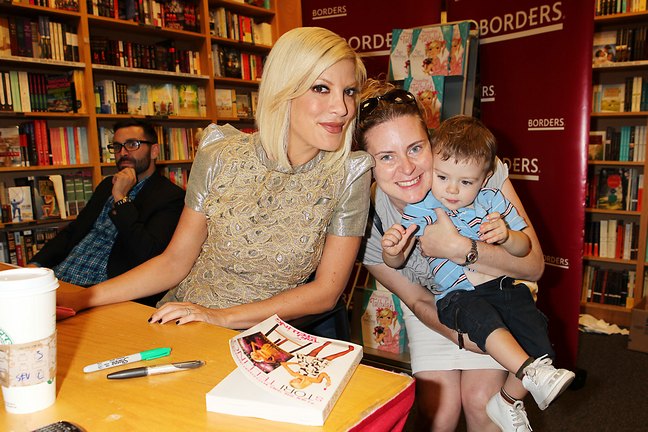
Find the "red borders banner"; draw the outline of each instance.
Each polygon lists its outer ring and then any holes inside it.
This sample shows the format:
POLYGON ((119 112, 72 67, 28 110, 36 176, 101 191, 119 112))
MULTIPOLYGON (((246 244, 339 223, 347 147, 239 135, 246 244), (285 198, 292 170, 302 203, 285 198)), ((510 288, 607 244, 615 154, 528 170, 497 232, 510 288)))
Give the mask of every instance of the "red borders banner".
POLYGON ((302 0, 302 25, 323 27, 332 30, 346 39, 349 43, 362 57, 370 77, 376 77, 382 73, 386 75, 388 71, 389 57, 391 46, 391 33, 393 28, 408 28, 440 23, 441 0, 432 0, 424 2, 417 0, 402 0, 396 3, 392 0, 302 0))
POLYGON ((546 266, 545 272, 540 282, 538 305, 549 317, 550 336, 556 347, 558 362, 573 368, 576 363, 582 270, 582 257, 587 150, 591 96, 591 52, 593 32, 594 0, 507 0, 453 0, 447 2, 448 21, 474 19, 479 25, 480 118, 495 133, 499 144, 499 155, 509 167, 511 177, 537 232, 543 249, 546 266))

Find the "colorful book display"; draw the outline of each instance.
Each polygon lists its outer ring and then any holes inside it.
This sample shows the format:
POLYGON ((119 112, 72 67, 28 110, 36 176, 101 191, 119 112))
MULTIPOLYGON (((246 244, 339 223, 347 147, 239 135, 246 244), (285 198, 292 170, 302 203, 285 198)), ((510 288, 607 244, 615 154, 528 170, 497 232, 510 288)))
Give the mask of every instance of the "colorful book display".
POLYGON ((319 426, 323 424, 360 361, 362 357, 362 347, 351 343, 319 337, 302 332, 273 315, 273 316, 245 331, 230 340, 230 349, 237 368, 206 395, 206 406, 208 411, 244 416, 249 416, 291 423, 319 426))
MULTIPOLYGON (((407 349, 407 339, 400 300, 393 294, 385 289, 371 289, 357 288, 354 292, 354 312, 353 321, 359 318, 360 323, 361 343, 366 348, 371 348, 381 351, 397 354, 404 353, 407 349)), ((357 341, 357 336, 352 339, 357 341)))

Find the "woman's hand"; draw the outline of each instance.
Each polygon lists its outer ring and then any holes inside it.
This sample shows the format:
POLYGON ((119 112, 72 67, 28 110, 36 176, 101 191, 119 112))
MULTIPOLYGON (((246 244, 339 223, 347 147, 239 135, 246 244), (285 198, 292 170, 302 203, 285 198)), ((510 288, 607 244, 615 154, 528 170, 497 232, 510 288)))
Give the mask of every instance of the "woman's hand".
POLYGON ((66 307, 72 309, 76 312, 78 312, 89 307, 87 303, 85 290, 73 292, 57 290, 56 297, 56 302, 57 306, 66 307))
POLYGON ((180 325, 195 321, 200 321, 215 325, 224 326, 224 321, 220 319, 219 309, 212 309, 188 302, 169 302, 160 307, 149 319, 149 322, 164 324, 173 320, 178 325, 180 325))
POLYGON ((470 250, 470 240, 460 234, 446 213, 438 207, 435 211, 437 218, 436 223, 426 226, 423 236, 419 237, 420 246, 423 254, 428 257, 443 258, 449 259, 456 263, 460 264, 464 262, 466 252, 470 250))

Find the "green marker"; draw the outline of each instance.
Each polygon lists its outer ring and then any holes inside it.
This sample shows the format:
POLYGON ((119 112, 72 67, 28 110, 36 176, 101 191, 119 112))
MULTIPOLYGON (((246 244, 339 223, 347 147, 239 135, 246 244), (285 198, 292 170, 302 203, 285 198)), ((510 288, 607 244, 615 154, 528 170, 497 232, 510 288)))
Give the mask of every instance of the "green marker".
POLYGON ((170 355, 171 348, 156 348, 153 349, 113 359, 89 365, 84 367, 83 372, 88 373, 93 372, 118 366, 120 366, 143 360, 151 360, 170 355))

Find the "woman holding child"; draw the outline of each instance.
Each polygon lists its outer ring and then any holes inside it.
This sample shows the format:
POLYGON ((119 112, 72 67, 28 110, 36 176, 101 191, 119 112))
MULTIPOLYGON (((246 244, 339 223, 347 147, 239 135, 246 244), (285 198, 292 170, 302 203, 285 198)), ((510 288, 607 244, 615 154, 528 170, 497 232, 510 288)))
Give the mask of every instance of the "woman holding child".
MULTIPOLYGON (((476 352, 457 349, 458 333, 439 323, 434 298, 426 286, 434 286, 428 261, 420 254, 412 253, 401 269, 392 269, 382 261, 381 234, 394 224, 401 221, 402 211, 406 204, 421 201, 430 190, 433 158, 426 126, 414 96, 387 83, 370 80, 363 91, 356 134, 356 143, 372 155, 375 161, 374 175, 376 183, 375 210, 379 218, 374 220, 364 253, 363 262, 376 279, 400 297, 409 308, 404 308, 404 316, 409 340, 413 371, 417 380, 417 397, 420 413, 428 423, 430 431, 455 431, 463 408, 469 431, 499 430, 486 415, 485 408, 487 402, 504 384, 506 373, 502 367, 470 341, 465 339, 466 347, 476 352)), ((477 259, 472 266, 479 272, 496 276, 505 275, 533 281, 539 279, 544 269, 542 253, 536 234, 508 177, 506 167, 498 159, 494 173, 487 183, 489 187, 499 188, 527 222, 528 227, 523 230, 531 241, 531 252, 524 257, 513 257, 499 246, 478 242, 477 259)), ((437 209, 437 222, 427 227, 424 236, 418 238, 425 256, 444 257, 458 264, 465 263, 472 247, 472 241, 460 235, 446 214, 437 209)))

